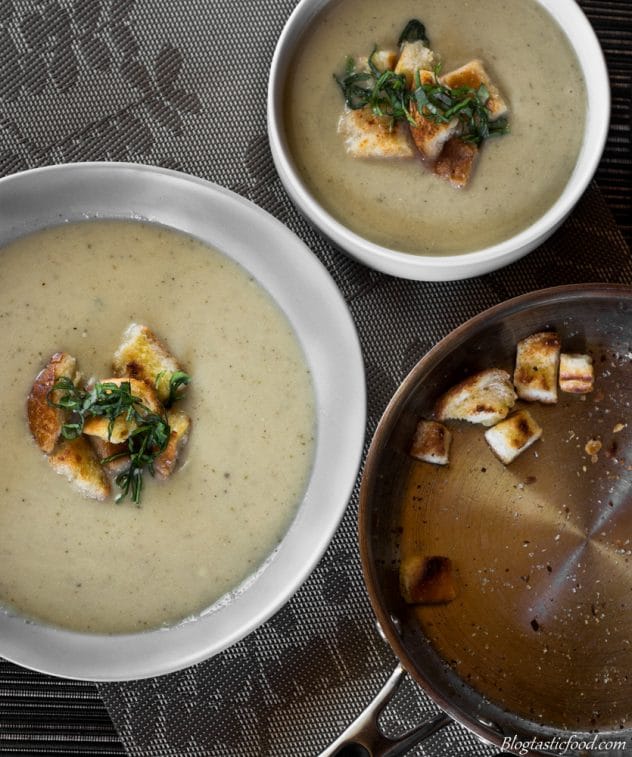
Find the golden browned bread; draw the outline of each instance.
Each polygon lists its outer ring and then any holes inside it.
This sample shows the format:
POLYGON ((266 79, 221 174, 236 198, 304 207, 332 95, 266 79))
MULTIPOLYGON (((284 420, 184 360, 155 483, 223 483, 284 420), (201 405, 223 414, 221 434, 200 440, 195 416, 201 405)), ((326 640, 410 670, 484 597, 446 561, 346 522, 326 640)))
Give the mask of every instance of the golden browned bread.
POLYGON ((468 87, 477 91, 482 84, 490 95, 485 104, 489 114, 489 120, 493 121, 507 114, 508 108, 498 89, 491 80, 484 67, 482 61, 475 59, 461 67, 442 76, 441 80, 443 84, 453 89, 461 87, 468 87))
POLYGON ((99 500, 105 500, 110 495, 110 484, 93 448, 85 438, 81 436, 73 440, 62 439, 56 447, 48 457, 49 462, 54 471, 66 477, 84 496, 99 500))
POLYGON ((113 367, 115 375, 121 377, 129 377, 142 380, 155 387, 161 402, 165 402, 169 396, 171 378, 174 373, 182 370, 180 363, 169 351, 165 344, 147 327, 141 324, 132 323, 125 331, 122 342, 114 354, 113 367))
POLYGON ((516 363, 514 373, 514 384, 519 397, 527 401, 538 401, 548 404, 557 403, 557 386, 561 344, 559 335, 551 331, 534 333, 518 342, 516 354, 516 363))
MULTIPOLYGON (((415 145, 424 159, 430 162, 436 161, 443 149, 445 144, 456 134, 459 127, 459 121, 456 117, 448 122, 436 122, 419 111, 415 100, 411 100, 410 113, 415 123, 408 125, 415 145)), ((431 84, 435 82, 434 74, 428 71, 419 71, 421 85, 431 84)))
POLYGON ((453 137, 447 141, 433 167, 433 172, 438 176, 445 179, 457 188, 462 188, 469 183, 480 149, 474 143, 465 141, 458 137, 453 137))
POLYGON ((560 357, 559 374, 559 386, 561 390, 568 393, 585 394, 592 392, 594 385, 594 368, 591 356, 586 354, 568 353, 561 353, 560 357))
POLYGON ((191 425, 191 419, 187 414, 180 410, 169 410, 167 413, 167 418, 171 431, 169 441, 166 448, 161 454, 157 456, 154 462, 154 471, 157 478, 166 479, 174 472, 178 458, 183 447, 187 443, 191 425))
MULTIPOLYGON (((92 416, 85 421, 83 429, 84 433, 90 436, 95 436, 115 444, 119 444, 127 440, 131 432, 136 426, 133 420, 129 421, 122 414, 113 423, 111 434, 109 432, 109 420, 101 416, 92 416)), ((154 387, 142 380, 130 377, 118 378, 106 379, 100 383, 112 383, 118 386, 129 381, 132 395, 139 398, 150 411, 162 415, 164 411, 154 387)))
POLYGON ((435 421, 425 420, 420 420, 415 431, 409 452, 412 457, 422 461, 442 465, 446 465, 449 461, 449 451, 452 437, 451 433, 447 427, 441 423, 435 421))
POLYGON ((408 130, 403 122, 393 125, 390 118, 382 116, 375 115, 369 107, 354 110, 346 107, 338 123, 338 133, 343 137, 346 151, 349 155, 355 158, 410 158, 414 156, 415 152, 409 136, 408 130))
MULTIPOLYGON (((371 56, 371 64, 381 72, 394 69, 398 59, 399 53, 393 49, 383 48, 375 51, 371 56)), ((357 72, 366 71, 370 71, 369 60, 369 56, 360 56, 355 59, 355 68, 357 72)))
POLYGON ((403 599, 409 604, 440 604, 452 601, 457 595, 451 560, 447 557, 441 556, 428 556, 416 554, 404 559, 400 565, 400 588, 403 599))
POLYGON ((126 443, 114 444, 97 436, 87 436, 88 439, 94 449, 103 468, 110 474, 115 476, 124 471, 129 465, 130 461, 129 454, 104 463, 103 461, 112 456, 127 452, 129 447, 126 443))
POLYGON ((452 419, 463 420, 488 426, 492 425, 505 418, 516 402, 516 395, 509 375, 506 371, 495 368, 489 368, 470 376, 446 392, 438 401, 435 407, 435 418, 440 421, 452 419))
MULTIPOLYGON (((63 351, 53 355, 46 366, 38 374, 32 387, 27 400, 27 415, 30 430, 39 447, 47 454, 52 451, 60 435, 62 426, 66 419, 68 414, 65 410, 51 406, 48 401, 49 394, 58 380, 63 377, 73 380, 75 375, 76 367, 76 359, 63 351)), ((51 393, 51 399, 58 402, 61 393, 57 390, 51 393)))
POLYGON ((395 67, 395 73, 404 76, 406 80, 406 85, 408 89, 414 89, 416 86, 416 76, 417 72, 426 71, 432 71, 435 65, 434 53, 420 40, 409 42, 404 42, 401 46, 400 54, 395 67))
POLYGON ((508 464, 541 437, 542 429, 539 425, 525 409, 515 413, 486 431, 485 437, 492 450, 503 463, 508 464))

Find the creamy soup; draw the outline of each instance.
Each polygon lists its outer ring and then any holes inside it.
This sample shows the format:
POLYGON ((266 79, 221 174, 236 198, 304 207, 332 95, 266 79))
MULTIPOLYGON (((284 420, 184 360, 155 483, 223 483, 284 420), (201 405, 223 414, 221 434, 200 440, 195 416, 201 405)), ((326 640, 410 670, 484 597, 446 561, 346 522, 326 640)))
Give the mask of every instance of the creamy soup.
POLYGON ((265 291, 240 266, 200 242, 161 227, 133 222, 93 221, 56 227, 18 240, 0 251, 0 320, 3 341, 0 466, 0 603, 19 614, 71 629, 108 633, 131 632, 173 623, 203 610, 255 572, 283 537, 295 513, 311 468, 315 417, 312 380, 299 343, 287 319, 265 291), (55 474, 29 434, 24 403, 35 375, 54 351, 63 350, 75 355, 84 376, 109 377, 113 354, 128 323, 145 323, 162 337, 193 379, 181 407, 192 417, 192 430, 181 468, 164 483, 147 479, 140 507, 130 503, 99 502, 82 497, 63 477, 55 474))
POLYGON ((359 235, 393 249, 422 254, 448 254, 474 250, 503 240, 527 227, 556 201, 571 175, 582 140, 586 103, 585 87, 578 63, 563 32, 543 9, 531 0, 487 0, 478 3, 461 0, 392 0, 388 3, 362 0, 334 2, 315 20, 299 45, 285 93, 287 135, 295 163, 311 193, 326 210, 359 235), (341 72, 347 56, 369 55, 374 46, 393 48, 405 23, 415 17, 425 23, 432 49, 439 55, 445 73, 479 57, 509 105, 511 134, 485 141, 470 185, 459 190, 434 176, 420 160, 366 160, 348 157, 336 126, 345 102, 332 74, 341 72))

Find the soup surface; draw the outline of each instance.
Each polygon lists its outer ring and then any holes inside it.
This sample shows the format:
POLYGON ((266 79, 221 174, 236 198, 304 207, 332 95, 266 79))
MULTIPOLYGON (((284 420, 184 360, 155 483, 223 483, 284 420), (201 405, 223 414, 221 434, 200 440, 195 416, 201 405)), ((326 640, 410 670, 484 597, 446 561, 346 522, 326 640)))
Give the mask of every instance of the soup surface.
POLYGON ((544 9, 531 0, 487 0, 478 3, 461 0, 393 0, 389 3, 361 0, 344 0, 332 3, 315 21, 299 44, 286 89, 286 128, 290 149, 309 191, 328 212, 362 237, 393 249, 421 254, 451 254, 474 250, 502 241, 530 225, 556 201, 570 177, 581 145, 586 105, 585 87, 578 62, 564 34, 544 9), (425 24, 432 48, 439 57, 445 73, 479 57, 508 103, 511 134, 485 141, 469 187, 459 190, 434 176, 419 160, 366 160, 349 157, 336 127, 345 102, 332 74, 342 72, 347 56, 368 55, 374 46, 394 48, 402 28, 410 18, 418 18, 425 24))
POLYGON ((131 632, 173 623, 203 610, 252 574, 278 544, 289 526, 305 487, 312 460, 315 416, 312 379, 296 336, 281 310, 243 268, 200 242, 161 227, 133 222, 93 221, 56 227, 18 240, 0 251, 0 320, 3 340, 0 468, 4 473, 0 494, 0 604, 29 617, 76 630, 110 633, 131 632), (129 322, 147 323, 167 344, 193 379, 181 406, 194 422, 181 469, 165 482, 146 480, 141 506, 85 499, 62 477, 55 474, 31 437, 26 423, 25 400, 35 376, 54 351, 65 350, 76 357, 82 374, 102 379, 111 375, 111 359, 129 322))

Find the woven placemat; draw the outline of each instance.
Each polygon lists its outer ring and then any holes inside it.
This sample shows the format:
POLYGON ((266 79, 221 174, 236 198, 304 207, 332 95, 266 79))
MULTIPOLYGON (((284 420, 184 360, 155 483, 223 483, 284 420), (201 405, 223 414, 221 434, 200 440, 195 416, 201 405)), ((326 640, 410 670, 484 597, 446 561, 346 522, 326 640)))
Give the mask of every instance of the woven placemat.
MULTIPOLYGON (((338 253, 305 222, 289 200, 274 170, 266 138, 265 91, 274 44, 296 0, 275 0, 265 5, 223 0, 178 5, 157 0, 0 0, 0 176, 47 164, 83 160, 123 160, 170 167, 217 182, 254 201, 295 231, 325 264, 344 295, 358 329, 367 369, 369 413, 366 439, 370 438, 392 393, 417 360, 441 337, 475 314, 514 295, 557 284, 595 281, 632 283, 632 258, 600 189, 593 183, 565 225, 541 248, 504 270, 465 282, 429 283, 403 281, 374 272, 338 253), (248 115, 234 128, 235 96, 248 115)), ((119 735, 118 740, 109 728, 93 685, 55 680, 0 662, 0 753, 127 754, 148 756, 231 755, 315 755, 339 734, 376 694, 396 664, 393 655, 376 631, 361 574, 356 537, 357 487, 340 527, 319 566, 287 606, 256 632, 213 659, 171 676, 130 683, 97 686, 119 735), (76 729, 70 734, 65 717, 74 707, 76 729)), ((495 754, 460 727, 453 724, 410 753, 438 757, 495 754)), ((414 684, 407 681, 385 716, 390 729, 398 731, 436 713, 437 709, 414 684)), ((585 1, 603 23, 625 35, 632 17, 622 2, 585 1)), ((618 172, 610 171, 607 196, 617 212, 618 172)), ((607 155, 618 155, 621 132, 612 133, 607 155)), ((630 110, 614 100, 620 124, 630 110)))

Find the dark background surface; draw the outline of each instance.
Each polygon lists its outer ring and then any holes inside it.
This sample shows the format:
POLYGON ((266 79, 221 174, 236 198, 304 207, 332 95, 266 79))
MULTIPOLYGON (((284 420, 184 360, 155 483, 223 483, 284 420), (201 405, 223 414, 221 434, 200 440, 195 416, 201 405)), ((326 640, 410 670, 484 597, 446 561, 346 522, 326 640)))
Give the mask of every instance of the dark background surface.
MULTIPOLYGON (((120 755, 126 754, 97 689, 93 684, 67 681, 28 671, 10 663, 0 660, 0 754, 120 755)), ((632 147, 631 143, 632 43, 632 3, 628 0, 581 0, 580 4, 590 19, 602 44, 609 68, 612 92, 612 123, 605 152, 596 175, 597 184, 629 246, 632 240, 632 147)), ((8 174, 25 167, 6 161, 0 154, 0 174, 8 174)), ((10 6, 9 0, 0 0, 0 35, 10 6)), ((8 102, 0 97, 0 121, 4 116, 3 106, 8 102)), ((42 162, 55 162, 46 157, 42 162)))

